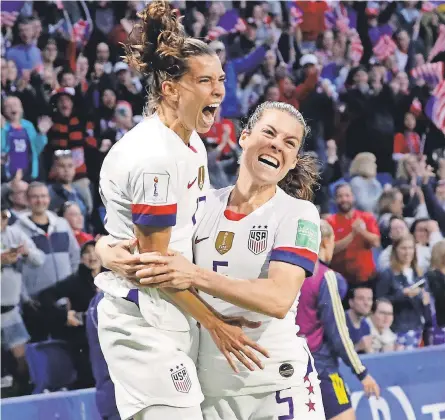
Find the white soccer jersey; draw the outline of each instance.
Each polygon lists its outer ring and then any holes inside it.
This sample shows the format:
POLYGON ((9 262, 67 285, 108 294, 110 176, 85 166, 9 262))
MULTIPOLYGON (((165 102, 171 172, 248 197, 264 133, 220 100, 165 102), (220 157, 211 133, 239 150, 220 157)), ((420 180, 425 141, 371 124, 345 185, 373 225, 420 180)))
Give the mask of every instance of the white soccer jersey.
MULTIPOLYGON (((267 278, 269 261, 280 261, 300 266, 311 276, 317 258, 320 241, 320 219, 317 209, 312 203, 291 197, 278 187, 274 197, 252 213, 237 221, 225 211, 232 187, 208 193, 204 215, 196 230, 193 243, 195 263, 200 266, 234 278, 248 279, 267 278)), ((252 321, 261 321, 262 325, 257 329, 244 329, 247 335, 269 351, 271 357, 265 360, 265 369, 251 372, 239 363, 240 374, 234 373, 206 330, 201 329, 198 369, 202 389, 205 396, 230 396, 272 391, 302 384, 308 367, 309 353, 305 340, 296 336, 297 330, 295 319, 298 297, 284 319, 277 319, 243 309, 207 294, 201 293, 207 302, 224 315, 236 316, 241 315, 252 321)))
MULTIPOLYGON (((204 203, 209 184, 207 173, 207 157, 205 147, 197 133, 193 132, 190 141, 190 146, 185 145, 181 138, 163 124, 156 114, 139 123, 111 148, 103 163, 100 175, 100 192, 107 212, 105 226, 110 235, 117 240, 134 238, 133 224, 163 227, 172 226, 172 233, 169 247, 180 252, 192 261, 192 251, 191 240, 198 216, 197 211, 204 203)), ((182 331, 188 330, 189 326, 187 319, 175 306, 160 298, 158 291, 154 289, 143 289, 135 294, 134 285, 117 276, 102 276, 96 279, 97 286, 112 296, 137 299, 142 313, 150 325, 163 329, 182 331), (156 311, 150 306, 157 305, 156 311)))

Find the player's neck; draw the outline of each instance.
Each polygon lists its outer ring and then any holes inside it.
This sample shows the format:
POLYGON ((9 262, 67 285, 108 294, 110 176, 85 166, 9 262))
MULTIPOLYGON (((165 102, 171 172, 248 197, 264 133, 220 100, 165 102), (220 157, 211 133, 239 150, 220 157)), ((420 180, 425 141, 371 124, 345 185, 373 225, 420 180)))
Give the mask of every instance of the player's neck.
POLYGON ((245 179, 242 181, 241 173, 231 195, 228 204, 228 208, 238 213, 249 214, 270 200, 276 194, 276 185, 270 185, 260 186, 252 183, 245 179))
POLYGON ((187 145, 189 144, 191 135, 193 131, 186 128, 180 121, 175 111, 169 107, 165 105, 161 104, 157 111, 159 118, 164 125, 165 125, 178 135, 183 141, 187 145))

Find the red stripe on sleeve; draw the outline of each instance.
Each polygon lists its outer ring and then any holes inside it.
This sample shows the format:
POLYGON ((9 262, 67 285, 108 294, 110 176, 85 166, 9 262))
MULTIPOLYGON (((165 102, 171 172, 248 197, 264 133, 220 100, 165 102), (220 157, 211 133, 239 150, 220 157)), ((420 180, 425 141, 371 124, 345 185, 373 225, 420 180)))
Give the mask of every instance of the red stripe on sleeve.
POLYGON ((274 250, 279 251, 291 252, 292 253, 308 259, 312 261, 312 262, 316 262, 318 257, 316 253, 307 249, 303 248, 283 247, 279 247, 274 249, 274 250))
POLYGON ((136 214, 159 215, 169 215, 177 213, 177 204, 173 204, 160 206, 156 206, 141 204, 132 204, 132 214, 136 214))

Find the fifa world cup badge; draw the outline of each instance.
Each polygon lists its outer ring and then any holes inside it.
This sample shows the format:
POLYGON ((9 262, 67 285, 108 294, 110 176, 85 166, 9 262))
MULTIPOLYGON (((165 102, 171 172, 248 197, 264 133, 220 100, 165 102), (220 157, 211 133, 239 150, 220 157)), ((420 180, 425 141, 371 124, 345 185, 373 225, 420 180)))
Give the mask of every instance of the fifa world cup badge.
POLYGON ((157 187, 158 181, 159 183, 158 177, 154 177, 154 189, 153 196, 156 197, 158 196, 158 192, 157 187))

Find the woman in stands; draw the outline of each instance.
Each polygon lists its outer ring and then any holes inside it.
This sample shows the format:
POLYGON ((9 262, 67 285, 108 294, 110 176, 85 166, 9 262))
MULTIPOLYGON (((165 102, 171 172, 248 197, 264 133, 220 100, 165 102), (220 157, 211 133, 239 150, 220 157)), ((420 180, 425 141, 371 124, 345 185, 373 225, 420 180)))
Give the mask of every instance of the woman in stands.
MULTIPOLYGON (((239 175, 236 185, 209 193, 203 216, 194 235, 194 265, 178 253, 168 257, 145 254, 140 256, 140 263, 157 264, 137 272, 142 284, 162 288, 173 287, 183 291, 193 286, 200 290, 205 300, 223 314, 230 316, 246 316, 261 322, 261 328, 248 331, 249 337, 267 348, 270 354, 263 370, 250 371, 241 366, 237 375, 230 369, 214 344, 208 331, 201 329, 198 365, 200 382, 206 398, 202 406, 204 418, 208 420, 236 419, 241 420, 270 420, 280 418, 325 419, 319 384, 310 353, 304 338, 297 337, 298 328, 295 324, 297 297, 305 277, 312 274, 317 257, 320 240, 320 218, 314 205, 309 201, 317 174, 316 167, 310 159, 301 152, 308 129, 302 116, 292 105, 276 102, 265 102, 255 110, 240 138, 242 152, 239 175)), ((116 260, 115 250, 110 250, 103 256, 105 260, 116 260)))
MULTIPOLYGON (((206 133, 214 122, 214 115, 225 95, 224 82, 225 76, 218 58, 204 42, 186 37, 174 11, 166 1, 152 1, 140 15, 143 24, 134 30, 140 41, 127 47, 127 61, 139 71, 151 77, 148 108, 150 115, 115 144, 105 158, 100 175, 100 191, 107 212, 106 227, 113 241, 137 237, 139 252, 166 252, 169 246, 179 251, 187 258, 192 258, 191 239, 199 205, 203 203, 208 185, 207 160, 204 146, 197 132, 206 133)), ((95 284, 106 293, 98 307, 98 323, 99 340, 115 386, 117 406, 122 419, 196 420, 202 418, 200 404, 203 399, 193 360, 197 349, 197 325, 190 315, 209 331, 217 346, 231 360, 232 353, 253 370, 246 357, 261 367, 259 359, 248 347, 268 355, 244 334, 240 327, 244 325, 256 327, 259 323, 249 323, 240 317, 226 320, 213 311, 197 294, 187 290, 179 291, 149 289, 139 290, 123 277, 110 272, 96 276, 95 284)), ((99 247, 109 247, 106 238, 99 247)))

